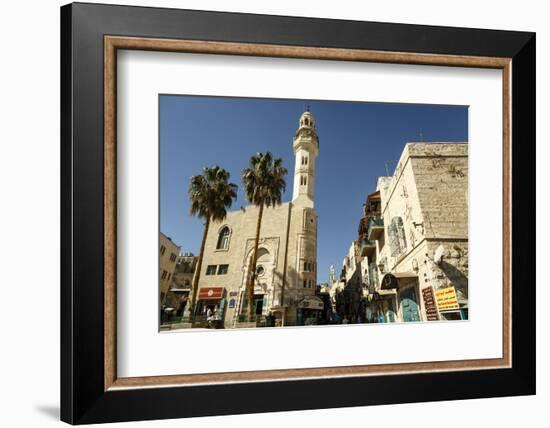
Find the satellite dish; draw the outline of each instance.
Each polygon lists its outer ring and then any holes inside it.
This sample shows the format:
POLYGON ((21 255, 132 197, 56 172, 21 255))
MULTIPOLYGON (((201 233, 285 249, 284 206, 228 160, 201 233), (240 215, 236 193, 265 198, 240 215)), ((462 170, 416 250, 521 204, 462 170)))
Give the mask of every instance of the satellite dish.
POLYGON ((443 245, 439 245, 434 254, 434 262, 439 265, 441 262, 443 258, 444 253, 444 249, 443 245))

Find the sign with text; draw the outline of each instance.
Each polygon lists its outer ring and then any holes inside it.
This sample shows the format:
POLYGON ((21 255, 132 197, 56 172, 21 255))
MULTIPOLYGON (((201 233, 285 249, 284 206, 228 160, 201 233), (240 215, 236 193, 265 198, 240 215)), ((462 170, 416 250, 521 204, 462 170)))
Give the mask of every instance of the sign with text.
POLYGON ((455 287, 449 287, 436 290, 435 293, 436 300, 439 311, 459 309, 459 305, 456 292, 455 287))
POLYGON ((219 299, 223 298, 224 288, 222 287, 209 287, 207 288, 200 288, 199 291, 199 300, 218 299, 219 299))
POLYGON ((433 290, 431 286, 423 289, 422 294, 426 315, 428 321, 437 321, 438 317, 436 305, 433 290))

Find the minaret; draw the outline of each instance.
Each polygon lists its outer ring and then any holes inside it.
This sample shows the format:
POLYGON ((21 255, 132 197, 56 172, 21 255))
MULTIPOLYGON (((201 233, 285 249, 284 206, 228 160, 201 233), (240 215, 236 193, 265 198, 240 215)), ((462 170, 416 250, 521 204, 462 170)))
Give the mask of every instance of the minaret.
POLYGON ((315 119, 308 109, 301 116, 299 122, 299 127, 296 132, 294 139, 293 146, 295 157, 295 168, 293 194, 292 202, 297 205, 314 208, 314 192, 315 164, 319 149, 319 141, 315 126, 315 119))

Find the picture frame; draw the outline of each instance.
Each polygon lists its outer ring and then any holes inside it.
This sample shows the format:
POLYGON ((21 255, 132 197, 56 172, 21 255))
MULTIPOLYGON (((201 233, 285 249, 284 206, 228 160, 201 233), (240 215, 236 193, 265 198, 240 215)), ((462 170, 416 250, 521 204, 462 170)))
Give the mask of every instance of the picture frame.
POLYGON ((74 3, 61 7, 61 392, 61 420, 76 424, 292 410, 535 394, 535 105, 535 37, 533 33, 319 19, 74 3), (119 378, 116 371, 116 129, 116 52, 120 49, 363 62, 453 66, 502 69, 503 77, 503 303, 503 357, 497 360, 428 362, 403 364, 274 370, 249 372, 119 378), (329 389, 331 395, 309 393, 329 389))

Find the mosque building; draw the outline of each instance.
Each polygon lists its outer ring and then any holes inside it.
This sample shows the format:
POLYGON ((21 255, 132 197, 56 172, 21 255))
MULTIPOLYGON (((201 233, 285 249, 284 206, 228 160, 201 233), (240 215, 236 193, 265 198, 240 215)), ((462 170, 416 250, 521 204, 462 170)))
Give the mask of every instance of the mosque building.
MULTIPOLYGON (((301 116, 293 141, 295 159, 292 200, 275 207, 264 208, 261 226, 257 258, 257 279, 254 289, 255 313, 258 320, 268 316, 275 321, 275 325, 301 325, 318 310, 322 309, 322 300, 315 296, 317 269, 317 216, 314 204, 316 161, 319 151, 319 141, 313 115, 307 110, 301 116)), ((206 240, 198 291, 195 314, 207 313, 208 307, 220 315, 225 328, 247 326, 247 307, 246 286, 254 244, 256 225, 260 208, 251 205, 230 212, 222 222, 211 223, 206 240)))

